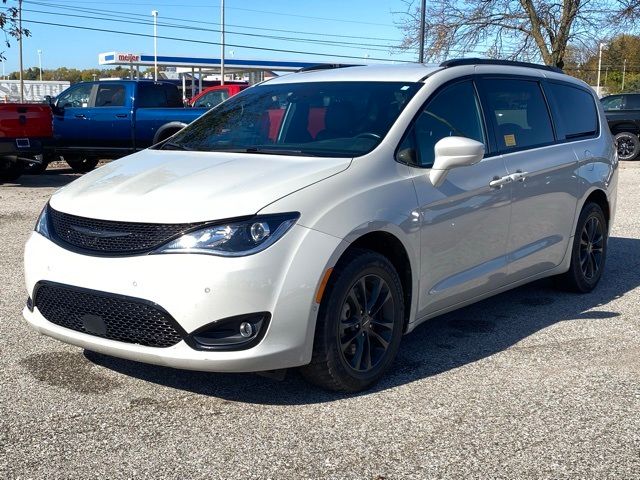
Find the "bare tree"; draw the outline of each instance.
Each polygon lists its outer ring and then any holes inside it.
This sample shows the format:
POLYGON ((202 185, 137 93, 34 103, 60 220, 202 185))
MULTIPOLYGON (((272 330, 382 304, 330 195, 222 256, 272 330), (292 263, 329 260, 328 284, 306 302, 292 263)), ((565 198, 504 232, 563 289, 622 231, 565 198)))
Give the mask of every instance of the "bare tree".
MULTIPOLYGON (((481 54, 499 58, 525 60, 541 60, 548 65, 563 67, 569 44, 590 45, 614 33, 615 25, 610 19, 621 12, 621 1, 633 2, 637 0, 432 0, 427 2, 425 50, 425 57, 430 60, 481 54)), ((407 6, 406 12, 402 12, 398 25, 405 33, 400 49, 412 49, 419 45, 420 12, 415 0, 403 0, 407 6)))
MULTIPOLYGON (((0 11, 0 29, 5 35, 4 41, 5 45, 8 49, 11 46, 10 41, 11 37, 15 38, 19 38, 20 34, 20 30, 18 24, 18 7, 13 6, 0 11)), ((28 29, 22 28, 22 35, 26 37, 30 36, 30 32, 28 29)), ((4 52, 0 52, 0 59, 5 60, 4 52)), ((2 0, 3 5, 7 3, 7 0, 2 0)))

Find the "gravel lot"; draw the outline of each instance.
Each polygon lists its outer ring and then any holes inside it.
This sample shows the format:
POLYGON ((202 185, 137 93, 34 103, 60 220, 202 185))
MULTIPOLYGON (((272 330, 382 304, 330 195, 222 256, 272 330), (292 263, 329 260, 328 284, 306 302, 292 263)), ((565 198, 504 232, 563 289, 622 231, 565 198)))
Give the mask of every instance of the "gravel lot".
POLYGON ((405 338, 395 368, 375 390, 353 397, 327 393, 306 385, 294 371, 281 382, 253 375, 205 374, 144 365, 87 352, 39 335, 28 327, 20 315, 27 295, 23 286, 22 249, 43 204, 53 191, 77 176, 60 166, 38 177, 23 176, 18 185, 0 185, 0 455, 0 478, 314 478, 392 479, 397 478, 640 478, 640 162, 622 165, 618 209, 605 277, 597 290, 586 297, 556 292, 545 282, 535 283, 434 320, 405 338))

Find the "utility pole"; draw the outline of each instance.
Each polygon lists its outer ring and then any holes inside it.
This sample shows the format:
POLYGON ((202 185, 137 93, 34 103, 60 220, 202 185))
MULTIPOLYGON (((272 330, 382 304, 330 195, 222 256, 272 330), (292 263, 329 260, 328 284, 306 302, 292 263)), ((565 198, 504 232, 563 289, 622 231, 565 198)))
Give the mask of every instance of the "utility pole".
POLYGON ((158 81, 158 74, 157 53, 157 21, 158 13, 160 13, 156 10, 152 10, 151 14, 152 14, 154 21, 154 81, 158 81))
POLYGON ((220 85, 224 85, 224 71, 225 49, 225 15, 224 0, 221 0, 220 4, 221 8, 221 47, 220 70, 220 85))
POLYGON ((627 59, 624 59, 623 66, 622 83, 621 88, 621 92, 624 92, 625 77, 626 71, 626 65, 627 59))
POLYGON ((22 10, 22 0, 19 0, 18 16, 19 40, 19 69, 20 91, 20 102, 23 103, 24 101, 24 91, 23 68, 23 47, 22 16, 21 17, 22 10))
POLYGON ((42 63, 42 50, 40 49, 37 50, 39 65, 39 74, 40 82, 44 81, 43 80, 42 63))
POLYGON ((600 89, 601 69, 602 55, 602 51, 605 45, 604 43, 600 43, 599 46, 598 66, 597 79, 597 89, 596 89, 598 97, 600 97, 601 90, 600 89))
POLYGON ((421 1, 420 17, 419 52, 419 63, 424 63, 424 54, 425 32, 425 26, 426 4, 426 0, 421 1))

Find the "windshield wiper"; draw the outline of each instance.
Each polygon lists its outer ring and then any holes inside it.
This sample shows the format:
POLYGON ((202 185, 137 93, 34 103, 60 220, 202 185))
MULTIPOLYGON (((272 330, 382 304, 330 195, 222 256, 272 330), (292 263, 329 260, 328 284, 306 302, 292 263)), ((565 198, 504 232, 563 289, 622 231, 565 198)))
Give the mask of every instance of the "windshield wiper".
POLYGON ((189 148, 181 144, 180 144, 173 142, 167 142, 163 144, 162 144, 159 149, 162 150, 179 150, 190 151, 193 150, 189 148))
POLYGON ((250 147, 245 149, 247 153, 272 154, 276 154, 302 156, 318 156, 316 155, 302 150, 286 149, 270 148, 254 147, 250 147))

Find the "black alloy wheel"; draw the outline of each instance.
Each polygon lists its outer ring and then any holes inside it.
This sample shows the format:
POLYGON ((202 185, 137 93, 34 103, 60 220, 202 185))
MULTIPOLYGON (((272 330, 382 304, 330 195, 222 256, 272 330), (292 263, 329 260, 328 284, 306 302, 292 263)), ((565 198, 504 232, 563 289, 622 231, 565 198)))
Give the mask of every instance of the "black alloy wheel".
POLYGON ((616 145, 619 159, 624 161, 629 160, 635 160, 640 152, 640 141, 637 135, 629 132, 620 132, 615 137, 616 145))
POLYGON ((369 250, 355 249, 346 253, 332 272, 321 302, 316 325, 311 363, 300 368, 302 375, 309 381, 324 388, 335 391, 354 392, 365 390, 377 382, 391 366, 398 351, 404 327, 404 297, 400 278, 393 265, 385 256, 369 250))
POLYGON ((580 293, 587 293, 593 290, 601 279, 606 261, 608 234, 608 224, 602 209, 597 203, 589 202, 583 208, 579 217, 572 246, 570 265, 567 272, 556 277, 556 284, 559 288, 580 293))
POLYGON ((384 357, 390 345, 393 330, 395 305, 388 285, 379 275, 365 275, 358 279, 349 292, 341 310, 341 317, 338 326, 342 358, 348 366, 357 372, 368 372, 377 367, 384 357))
POLYGON ((592 280, 597 277, 600 272, 603 257, 605 233, 604 232, 604 227, 600 221, 596 216, 592 216, 586 222, 582 231, 580 242, 580 264, 582 272, 587 280, 592 280))

